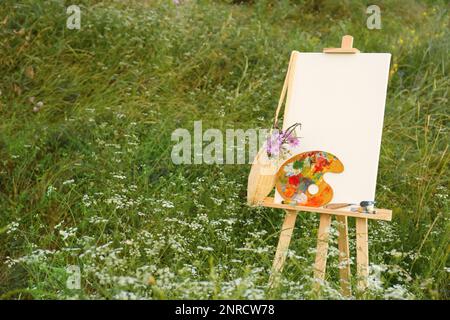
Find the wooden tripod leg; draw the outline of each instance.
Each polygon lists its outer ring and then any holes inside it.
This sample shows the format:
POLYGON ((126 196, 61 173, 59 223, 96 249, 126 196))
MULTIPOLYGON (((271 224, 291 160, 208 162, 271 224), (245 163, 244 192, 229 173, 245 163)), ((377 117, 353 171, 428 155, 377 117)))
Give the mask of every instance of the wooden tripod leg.
POLYGON ((357 264, 358 291, 363 292, 367 288, 368 276, 369 271, 368 268, 369 263, 368 246, 368 219, 364 218, 356 218, 356 230, 357 264))
POLYGON ((317 252, 316 253, 315 266, 314 277, 316 281, 315 286, 316 290, 320 289, 320 282, 324 280, 325 276, 328 248, 329 231, 331 224, 331 215, 325 214, 320 214, 320 222, 318 232, 317 252))
POLYGON ((336 216, 337 221, 339 222, 338 229, 339 234, 338 238, 339 258, 339 267, 340 281, 341 291, 344 296, 351 296, 350 275, 351 277, 350 262, 349 242, 348 237, 348 227, 347 216, 336 216))
POLYGON ((277 284, 278 280, 283 268, 287 253, 288 248, 290 243, 297 215, 297 211, 293 210, 286 210, 286 214, 285 219, 283 224, 274 260, 273 262, 272 271, 269 281, 269 287, 272 287, 277 284))

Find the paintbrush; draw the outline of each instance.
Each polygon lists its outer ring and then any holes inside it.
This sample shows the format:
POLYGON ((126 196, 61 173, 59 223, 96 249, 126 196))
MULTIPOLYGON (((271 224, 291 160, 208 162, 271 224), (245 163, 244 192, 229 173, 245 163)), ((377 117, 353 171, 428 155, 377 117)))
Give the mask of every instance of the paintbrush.
POLYGON ((324 208, 329 209, 338 209, 346 207, 353 205, 355 205, 356 204, 348 203, 332 203, 325 205, 324 208))
MULTIPOLYGON (((354 210, 356 211, 366 213, 375 213, 374 207, 375 201, 361 201, 359 205, 360 207, 354 210)), ((346 207, 353 205, 357 205, 358 204, 350 203, 332 203, 324 206, 324 208, 331 209, 338 209, 346 207)))

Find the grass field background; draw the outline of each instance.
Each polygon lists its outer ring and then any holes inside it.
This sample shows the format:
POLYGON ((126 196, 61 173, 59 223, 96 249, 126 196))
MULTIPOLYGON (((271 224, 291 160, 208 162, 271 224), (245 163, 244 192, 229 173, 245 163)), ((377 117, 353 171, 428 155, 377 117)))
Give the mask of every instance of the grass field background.
MULTIPOLYGON (((224 1, 182 1, 178 6, 170 1, 76 1, 81 8, 81 30, 68 30, 66 25, 68 1, 0 1, 0 298, 5 299, 104 299, 225 298, 340 299, 335 224, 332 229, 328 273, 323 291, 318 295, 311 290, 318 217, 312 213, 299 216, 280 287, 268 291, 267 282, 283 217, 282 210, 248 208, 245 203, 248 165, 174 165, 171 161, 171 132, 178 127, 193 130, 193 121, 203 120, 203 128, 236 129, 269 128, 292 50, 315 51, 338 45, 343 34, 353 34, 356 47, 365 52, 391 52, 392 58, 377 190, 378 207, 394 208, 393 222, 369 222, 371 273, 369 290, 353 299, 448 299, 449 295, 449 131, 449 25, 448 4, 444 1, 380 1, 382 30, 369 30, 366 26, 366 1, 257 1, 238 4, 224 1), (81 269, 81 289, 71 289, 67 284, 71 265, 81 269)), ((350 244, 354 263, 355 246, 350 244)), ((354 237, 353 220, 349 232, 354 237)))

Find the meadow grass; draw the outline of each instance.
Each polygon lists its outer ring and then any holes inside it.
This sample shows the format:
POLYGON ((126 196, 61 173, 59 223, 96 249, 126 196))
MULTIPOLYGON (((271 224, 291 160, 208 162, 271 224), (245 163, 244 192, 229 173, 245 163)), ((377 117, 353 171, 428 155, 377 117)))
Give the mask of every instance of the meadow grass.
MULTIPOLYGON (((280 298, 285 299, 344 298, 339 294, 336 228, 333 222, 327 280, 319 296, 311 290, 318 217, 314 214, 299 215, 280 286, 272 291, 266 287, 283 217, 281 210, 247 207, 245 197, 249 165, 174 165, 171 161, 171 132, 178 127, 192 130, 194 120, 203 120, 203 128, 269 128, 292 50, 321 52, 322 48, 338 45, 342 34, 353 34, 356 47, 366 52, 392 52, 392 59, 376 197, 380 207, 393 208, 393 222, 370 222, 371 277, 368 292, 352 297, 364 299, 447 299, 449 295, 449 227, 448 78, 449 21, 446 1, 381 1, 382 30, 366 29, 365 1, 258 1, 236 4, 230 2, 186 1, 176 6, 170 1, 125 2, 117 1, 78 1, 82 13, 81 30, 66 29, 66 1, 5 1, 0 2, 0 294, 2 299, 83 299, 106 298, 128 299, 201 298, 280 298), (81 289, 67 287, 69 265, 81 268, 81 289)), ((354 225, 350 224, 350 236, 354 238, 354 225)), ((352 257, 356 248, 351 244, 352 257)))

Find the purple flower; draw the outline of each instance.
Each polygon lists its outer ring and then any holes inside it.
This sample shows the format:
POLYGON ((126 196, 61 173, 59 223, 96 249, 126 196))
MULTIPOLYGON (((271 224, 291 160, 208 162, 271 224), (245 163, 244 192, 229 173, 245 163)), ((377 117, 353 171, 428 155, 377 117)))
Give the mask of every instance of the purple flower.
POLYGON ((294 129, 301 124, 295 124, 289 128, 285 131, 281 131, 276 128, 267 139, 266 144, 266 150, 269 157, 273 157, 278 156, 283 152, 299 145, 299 138, 294 135, 294 129))
POLYGON ((282 136, 279 132, 278 130, 274 130, 271 135, 267 138, 266 146, 269 157, 278 155, 282 146, 283 140, 282 136))
POLYGON ((291 135, 289 135, 287 139, 287 141, 290 147, 296 147, 298 146, 300 142, 299 138, 291 135))

